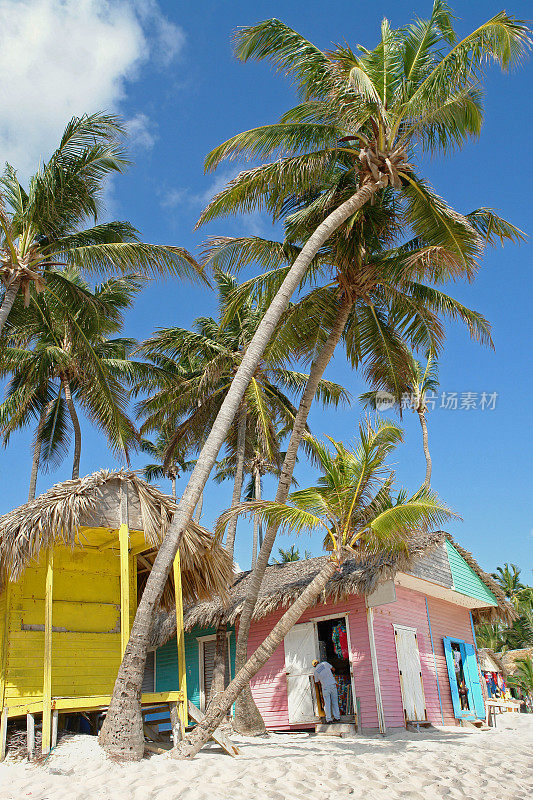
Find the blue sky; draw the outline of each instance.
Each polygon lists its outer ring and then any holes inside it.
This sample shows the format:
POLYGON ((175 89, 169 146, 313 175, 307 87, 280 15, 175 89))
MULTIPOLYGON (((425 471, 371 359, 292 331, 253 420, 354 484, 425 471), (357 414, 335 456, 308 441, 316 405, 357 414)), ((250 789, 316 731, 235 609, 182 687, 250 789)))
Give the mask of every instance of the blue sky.
MULTIPOLYGON (((49 0, 0 0, 1 31, 0 68, 8 86, 5 118, 0 124, 0 160, 10 159, 26 176, 50 151, 71 114, 110 108, 129 120, 134 165, 126 176, 115 179, 108 190, 108 216, 133 221, 146 240, 181 245, 197 253, 204 235, 253 233, 271 237, 272 227, 264 215, 221 221, 194 233, 193 228, 204 203, 235 171, 235 165, 223 165, 216 174, 203 176, 203 157, 212 147, 239 131, 274 120, 295 101, 291 86, 265 63, 241 63, 232 58, 231 37, 235 28, 277 15, 323 48, 342 40, 373 47, 383 15, 396 27, 430 11, 429 1, 377 0, 370 5, 343 0, 264 2, 198 1, 194 3, 49 0), (9 70, 15 56, 17 75, 9 70)), ((531 243, 488 251, 476 282, 449 288, 457 298, 485 314, 493 324, 494 352, 470 342, 465 331, 451 325, 441 365, 441 391, 465 393, 497 393, 495 409, 449 409, 437 407, 429 416, 430 442, 434 465, 433 486, 464 519, 448 528, 489 570, 506 561, 516 562, 531 583, 533 520, 531 512, 530 424, 533 389, 531 370, 531 243)), ((424 159, 423 170, 439 193, 461 212, 488 205, 528 233, 533 229, 529 187, 531 180, 531 60, 509 76, 491 68, 486 83, 486 118, 481 138, 453 157, 424 159)), ((214 297, 209 291, 174 280, 150 284, 127 318, 126 333, 142 340, 158 327, 172 325, 189 326, 195 317, 214 311, 214 297)), ((30 431, 14 436, 8 449, 0 452, 0 513, 26 501, 30 461, 30 431)), ((418 421, 409 412, 404 415, 405 443, 394 456, 399 482, 413 489, 423 480, 424 466, 418 421)), ((313 433, 350 441, 354 437, 361 412, 356 402, 336 412, 314 408, 310 420, 313 433)), ((103 438, 84 421, 81 473, 117 465, 103 438)), ((466 33, 500 9, 499 1, 457 3, 458 33, 466 33)), ((209 526, 229 502, 231 487, 207 485, 203 522, 209 526)), ((339 354, 326 375, 344 384, 355 398, 365 387, 339 354)), ((242 567, 249 566, 250 535, 247 523, 240 523, 235 556, 242 567)), ((71 475, 69 458, 59 470, 39 477, 38 492, 71 475)), ((296 472, 301 486, 314 480, 314 472, 303 462, 296 472)), ((318 555, 321 542, 302 538, 297 546, 318 555)), ((517 0, 506 11, 526 16, 526 4, 517 0)), ((141 468, 144 459, 134 455, 132 465, 141 468)), ((279 544, 286 548, 292 540, 280 536, 279 544)))

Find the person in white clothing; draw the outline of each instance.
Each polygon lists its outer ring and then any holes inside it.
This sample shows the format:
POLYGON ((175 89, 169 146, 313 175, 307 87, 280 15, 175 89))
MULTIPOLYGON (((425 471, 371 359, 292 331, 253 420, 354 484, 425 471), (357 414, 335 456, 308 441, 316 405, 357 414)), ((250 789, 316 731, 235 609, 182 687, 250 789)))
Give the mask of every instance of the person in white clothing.
POLYGON ((314 668, 314 676, 315 682, 320 683, 325 707, 326 722, 330 723, 334 720, 339 722, 340 716, 338 698, 337 686, 333 672, 334 668, 326 661, 319 662, 318 660, 314 660, 312 664, 314 668))

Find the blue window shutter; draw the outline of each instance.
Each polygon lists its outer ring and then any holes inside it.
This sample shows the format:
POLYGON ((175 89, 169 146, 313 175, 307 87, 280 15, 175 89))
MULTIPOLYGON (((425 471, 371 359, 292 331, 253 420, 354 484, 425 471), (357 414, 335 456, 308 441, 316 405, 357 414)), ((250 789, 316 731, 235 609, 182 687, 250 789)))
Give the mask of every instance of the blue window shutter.
POLYGON ((485 719, 486 715, 484 700, 481 686, 479 678, 479 673, 477 659, 475 649, 473 645, 466 643, 464 645, 466 656, 466 668, 470 682, 472 694, 472 698, 476 717, 479 719, 485 719))
POLYGON ((462 718, 463 714, 461 706, 455 670, 451 641, 448 637, 444 637, 443 642, 446 661, 448 672, 454 715, 457 718, 462 718))

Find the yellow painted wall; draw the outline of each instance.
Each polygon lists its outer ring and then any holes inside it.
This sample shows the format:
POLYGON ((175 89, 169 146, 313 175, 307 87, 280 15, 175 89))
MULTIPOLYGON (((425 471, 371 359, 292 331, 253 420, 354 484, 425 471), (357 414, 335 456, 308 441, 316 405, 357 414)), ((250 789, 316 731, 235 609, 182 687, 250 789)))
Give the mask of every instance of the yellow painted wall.
MULTIPOLYGON (((111 694, 121 658, 120 645, 120 562, 118 551, 110 549, 105 550, 58 547, 54 548, 52 632, 52 696, 81 696, 103 694, 111 694)), ((10 586, 7 652, 5 663, 5 684, 4 705, 13 705, 42 698, 44 643, 44 610, 46 553, 43 552, 39 561, 26 569, 18 582, 10 586)), ((132 618, 136 609, 136 557, 130 557, 130 605, 132 618)), ((0 599, 6 595, 5 589, 0 599)))

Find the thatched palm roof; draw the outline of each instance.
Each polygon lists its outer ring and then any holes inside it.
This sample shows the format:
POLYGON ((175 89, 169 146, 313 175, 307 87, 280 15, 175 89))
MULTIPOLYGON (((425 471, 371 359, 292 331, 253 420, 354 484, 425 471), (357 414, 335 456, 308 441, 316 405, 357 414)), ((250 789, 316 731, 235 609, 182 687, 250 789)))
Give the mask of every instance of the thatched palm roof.
MULTIPOLYGON (((344 562, 342 569, 331 578, 317 604, 327 599, 337 602, 353 594, 370 595, 381 582, 394 576, 397 571, 404 570, 413 562, 444 542, 445 533, 435 532, 412 538, 406 552, 393 554, 376 554, 363 561, 350 559, 344 562)), ((254 613, 254 619, 260 619, 276 609, 288 607, 300 594, 322 568, 328 556, 308 559, 269 566, 266 571, 254 613)), ((184 616, 185 630, 190 630, 196 626, 207 627, 216 625, 221 621, 233 624, 243 609, 251 571, 238 574, 229 595, 229 601, 224 604, 217 598, 192 605, 185 609, 184 616)), ((151 647, 160 647, 174 635, 176 628, 175 612, 161 612, 157 617, 152 630, 151 647)))
MULTIPOLYGON (((487 669, 486 664, 491 662, 488 659, 492 660, 505 677, 506 671, 500 654, 489 648, 478 648, 478 659, 480 667, 483 670, 487 669)), ((488 671, 492 671, 489 668, 488 671)))
MULTIPOLYGON (((105 528, 116 531, 120 524, 120 506, 126 497, 127 518, 130 530, 143 531, 145 540, 152 546, 151 551, 142 555, 145 562, 150 563, 170 524, 177 501, 143 480, 132 470, 102 470, 85 477, 56 484, 44 494, 0 517, 0 578, 6 575, 15 580, 32 559, 38 559, 40 552, 54 543, 74 547, 84 547, 84 528, 105 528)), ((183 592, 185 602, 194 602, 225 593, 233 577, 233 565, 225 550, 207 530, 191 521, 183 535, 180 546, 183 592)))
POLYGON ((516 670, 516 661, 520 659, 526 659, 530 658, 533 659, 533 646, 525 648, 510 650, 498 654, 499 657, 503 665, 506 674, 513 674, 516 670))

